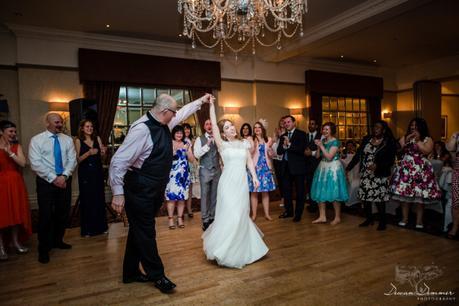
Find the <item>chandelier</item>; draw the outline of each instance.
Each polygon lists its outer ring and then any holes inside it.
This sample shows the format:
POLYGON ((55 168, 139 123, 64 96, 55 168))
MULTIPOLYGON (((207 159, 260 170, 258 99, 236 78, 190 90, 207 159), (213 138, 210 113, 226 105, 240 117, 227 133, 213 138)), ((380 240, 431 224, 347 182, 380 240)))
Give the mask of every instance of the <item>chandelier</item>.
POLYGON ((307 12, 307 0, 178 0, 178 12, 183 15, 183 30, 182 35, 192 39, 192 48, 196 48, 196 41, 208 48, 220 47, 220 56, 224 55, 224 45, 236 54, 249 46, 253 49, 251 54, 255 54, 256 43, 265 47, 277 46, 278 51, 282 49, 281 41, 282 37, 291 38, 299 31, 299 36, 303 36, 302 16, 307 12), (200 35, 212 36, 212 41, 208 44, 200 35), (274 33, 267 36, 268 32, 274 33))

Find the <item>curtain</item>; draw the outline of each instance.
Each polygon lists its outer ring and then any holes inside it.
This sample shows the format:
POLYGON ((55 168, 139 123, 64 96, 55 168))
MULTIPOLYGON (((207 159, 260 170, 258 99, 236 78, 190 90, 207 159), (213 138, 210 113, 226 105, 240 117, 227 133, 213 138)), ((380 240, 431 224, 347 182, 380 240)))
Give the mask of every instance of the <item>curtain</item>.
MULTIPOLYGON (((207 119, 209 119, 209 112, 210 108, 208 103, 202 105, 200 110, 195 114, 197 114, 198 122, 200 126, 202 134, 203 132, 204 134, 204 124, 207 119)), ((196 100, 202 96, 206 93, 212 93, 212 89, 206 88, 190 88, 191 98, 192 100, 196 100)))
POLYGON ((85 98, 92 99, 97 101, 98 132, 103 144, 107 144, 111 131, 112 131, 115 114, 119 96, 120 84, 113 82, 83 82, 83 93, 85 98))

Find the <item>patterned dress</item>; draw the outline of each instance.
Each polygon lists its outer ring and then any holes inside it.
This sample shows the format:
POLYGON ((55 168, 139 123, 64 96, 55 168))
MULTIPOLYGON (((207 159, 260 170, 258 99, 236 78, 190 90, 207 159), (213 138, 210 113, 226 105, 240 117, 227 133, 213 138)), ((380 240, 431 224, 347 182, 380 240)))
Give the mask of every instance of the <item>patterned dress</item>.
MULTIPOLYGON (((340 154, 338 150, 332 160, 330 161, 323 157, 315 172, 311 188, 311 199, 319 203, 330 202, 346 202, 349 198, 344 170, 340 158, 340 154)), ((329 151, 333 147, 340 147, 340 141, 336 139, 324 143, 325 150, 329 151)))
POLYGON ((376 153, 379 147, 374 145, 370 141, 365 147, 363 151, 363 160, 360 168, 361 176, 359 189, 358 193, 358 197, 361 201, 374 202, 386 202, 390 199, 389 186, 389 177, 376 177, 373 170, 372 172, 369 167, 374 164, 376 153))
POLYGON ((249 192, 268 192, 276 189, 273 175, 271 170, 268 165, 265 154, 266 152, 266 144, 259 144, 258 147, 259 153, 259 157, 256 165, 255 166, 255 171, 260 184, 258 188, 255 191, 250 174, 249 177, 249 192))
POLYGON ((191 181, 189 171, 189 163, 187 157, 187 148, 177 149, 173 157, 172 166, 169 177, 169 181, 166 187, 165 196, 166 200, 172 201, 176 201, 187 200, 189 196, 189 189, 191 181))
MULTIPOLYGON (((422 203, 425 204, 433 203, 441 198, 441 191, 436 180, 431 163, 423 154, 414 140, 412 140, 405 145, 403 149, 403 157, 399 164, 396 168, 392 180, 390 190, 392 194, 392 199, 404 202, 422 203)), ((425 142, 429 139, 426 137, 424 141, 425 142)))
POLYGON ((456 156, 454 164, 453 172, 452 177, 452 207, 456 209, 459 209, 459 150, 457 153, 456 151, 456 156))

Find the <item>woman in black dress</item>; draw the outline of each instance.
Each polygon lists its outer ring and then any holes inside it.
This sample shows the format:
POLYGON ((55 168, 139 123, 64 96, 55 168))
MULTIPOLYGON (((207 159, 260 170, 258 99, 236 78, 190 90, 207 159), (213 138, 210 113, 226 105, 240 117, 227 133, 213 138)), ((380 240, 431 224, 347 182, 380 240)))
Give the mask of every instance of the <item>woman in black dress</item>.
POLYGON ((80 208, 81 235, 86 237, 98 235, 107 232, 108 227, 106 218, 105 205, 104 182, 101 156, 105 155, 106 148, 102 144, 100 138, 95 134, 93 123, 89 120, 84 120, 80 122, 78 137, 75 144, 79 164, 78 173, 80 208))
POLYGON ((386 226, 385 211, 385 203, 390 199, 389 186, 389 178, 391 174, 391 169, 395 162, 396 148, 396 142, 391 130, 385 121, 380 120, 375 122, 372 134, 363 138, 361 145, 345 170, 349 171, 360 162, 360 185, 358 193, 358 197, 364 205, 366 220, 358 226, 365 227, 373 223, 372 204, 375 203, 377 207, 379 215, 379 224, 377 230, 385 230, 386 226))

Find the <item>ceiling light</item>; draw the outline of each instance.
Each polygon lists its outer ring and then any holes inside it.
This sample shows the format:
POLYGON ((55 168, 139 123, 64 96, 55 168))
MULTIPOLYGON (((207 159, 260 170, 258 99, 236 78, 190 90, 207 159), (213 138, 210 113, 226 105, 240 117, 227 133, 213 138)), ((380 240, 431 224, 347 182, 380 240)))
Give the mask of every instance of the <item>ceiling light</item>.
POLYGON ((256 42, 265 47, 276 46, 278 50, 282 50, 281 38, 292 38, 299 31, 300 36, 303 36, 303 16, 307 11, 307 0, 178 0, 178 12, 183 15, 183 30, 182 34, 192 40, 192 48, 196 48, 196 40, 205 47, 212 48, 220 46, 220 55, 223 57, 224 45, 236 54, 250 45, 254 55, 256 42), (212 42, 206 42, 200 37, 204 32, 212 36, 212 42), (274 36, 269 42, 265 36, 265 32, 272 32, 274 36))
POLYGON ((375 59, 374 58, 373 63, 376 63, 378 61, 375 59))
POLYGON ((344 57, 344 55, 340 55, 340 58, 343 59, 344 57))
POLYGON ((110 28, 110 24, 106 24, 106 28, 110 28))

